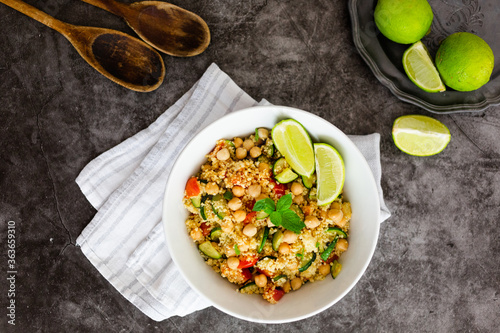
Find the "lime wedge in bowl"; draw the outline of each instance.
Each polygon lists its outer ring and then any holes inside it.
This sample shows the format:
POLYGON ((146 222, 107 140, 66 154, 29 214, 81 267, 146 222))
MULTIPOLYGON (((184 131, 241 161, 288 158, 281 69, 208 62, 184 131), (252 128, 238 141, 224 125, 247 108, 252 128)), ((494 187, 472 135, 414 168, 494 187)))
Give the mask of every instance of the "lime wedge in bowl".
POLYGON ((408 154, 416 156, 429 156, 434 155, 444 150, 451 138, 450 132, 446 126, 437 120, 428 116, 414 115, 405 115, 396 119, 393 125, 392 134, 394 142, 399 149, 408 154))
POLYGON ((295 120, 291 119, 287 119, 280 122, 273 127, 272 134, 273 143, 295 172, 302 176, 310 177, 315 172, 315 157, 311 138, 303 126, 295 120))
POLYGON ((403 58, 403 66, 407 75, 414 84, 425 91, 433 93, 445 91, 446 89, 436 68, 433 63, 428 51, 425 46, 421 41, 418 41, 405 51, 403 58))
POLYGON ((317 191, 317 202, 318 206, 329 204, 338 197, 342 190, 345 178, 345 169, 343 159, 337 150, 328 144, 322 143, 313 144, 316 158, 317 191))

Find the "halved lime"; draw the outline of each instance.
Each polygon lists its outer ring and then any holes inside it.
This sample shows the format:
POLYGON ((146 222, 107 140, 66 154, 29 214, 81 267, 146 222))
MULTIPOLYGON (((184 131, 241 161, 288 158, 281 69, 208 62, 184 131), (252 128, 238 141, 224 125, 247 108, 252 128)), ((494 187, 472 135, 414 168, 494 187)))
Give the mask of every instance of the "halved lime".
POLYGON ((323 143, 314 144, 314 150, 316 158, 317 191, 317 205, 325 205, 330 203, 338 197, 342 190, 345 178, 345 169, 343 159, 337 150, 328 144, 323 143))
POLYGON ((433 93, 445 91, 446 89, 434 64, 424 44, 420 41, 418 41, 405 51, 403 58, 403 66, 406 73, 412 82, 425 91, 433 93))
POLYGON ((446 126, 437 120, 428 116, 416 115, 405 115, 396 119, 393 126, 392 134, 394 142, 399 149, 408 154, 416 156, 429 156, 434 155, 442 151, 447 145, 451 138, 450 132, 446 126))
POLYGON ((272 128, 272 137, 274 144, 295 172, 302 176, 302 175, 308 177, 312 175, 315 169, 315 162, 313 146, 309 135, 303 126, 298 122, 292 119, 288 119, 280 122, 272 128))

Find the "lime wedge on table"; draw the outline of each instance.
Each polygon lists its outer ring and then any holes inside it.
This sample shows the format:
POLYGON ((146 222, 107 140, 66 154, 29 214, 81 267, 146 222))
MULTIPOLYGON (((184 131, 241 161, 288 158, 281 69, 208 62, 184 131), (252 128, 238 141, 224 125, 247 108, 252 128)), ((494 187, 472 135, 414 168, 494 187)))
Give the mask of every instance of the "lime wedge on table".
POLYGON ((273 142, 276 147, 285 158, 288 163, 297 174, 308 177, 312 175, 315 169, 315 161, 312 141, 304 127, 298 122, 292 119, 288 119, 280 122, 272 128, 272 134, 273 142))
POLYGON ((345 169, 343 159, 336 149, 329 145, 324 143, 314 144, 314 150, 316 158, 317 191, 317 203, 319 206, 329 204, 338 197, 342 190, 345 178, 345 169))
POLYGON ((434 64, 424 44, 420 41, 418 41, 405 51, 403 58, 403 66, 406 73, 412 82, 425 91, 433 93, 445 91, 446 89, 434 64))
POLYGON ((392 132, 393 139, 397 147, 405 153, 416 156, 427 156, 434 155, 442 151, 447 145, 451 138, 450 132, 446 126, 434 118, 418 115, 408 115, 399 117, 395 120, 392 132))

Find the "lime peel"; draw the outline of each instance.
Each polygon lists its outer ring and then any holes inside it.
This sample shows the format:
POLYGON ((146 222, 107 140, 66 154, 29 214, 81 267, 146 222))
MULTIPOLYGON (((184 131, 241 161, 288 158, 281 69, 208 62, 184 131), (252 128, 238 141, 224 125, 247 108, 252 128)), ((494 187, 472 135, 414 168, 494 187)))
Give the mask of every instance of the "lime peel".
POLYGON ((444 124, 433 118, 420 115, 406 115, 395 119, 393 127, 392 134, 395 145, 402 151, 410 155, 417 156, 429 156, 437 154, 444 150, 450 141, 451 137, 449 130, 444 124))
POLYGON ((317 143, 313 145, 316 158, 317 191, 317 202, 318 206, 326 205, 334 201, 342 191, 345 179, 345 168, 343 160, 338 151, 333 147, 324 143, 317 143))
POLYGON ((306 130, 298 121, 291 119, 287 119, 276 124, 272 130, 272 134, 273 142, 276 147, 285 158, 288 163, 296 173, 302 176, 310 177, 315 172, 315 157, 311 138, 306 130))
POLYGON ((424 44, 420 41, 418 41, 405 51, 403 57, 403 66, 407 75, 414 84, 425 91, 433 93, 445 91, 446 88, 442 81, 439 73, 434 65, 430 55, 424 44))

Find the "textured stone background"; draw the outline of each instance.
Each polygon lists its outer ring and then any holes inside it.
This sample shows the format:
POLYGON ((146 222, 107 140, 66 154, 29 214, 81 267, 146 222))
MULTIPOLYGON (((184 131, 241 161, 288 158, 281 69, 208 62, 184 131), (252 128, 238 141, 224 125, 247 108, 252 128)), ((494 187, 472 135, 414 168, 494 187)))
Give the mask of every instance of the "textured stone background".
MULTIPOLYGON (((410 332, 494 332, 500 324, 500 107, 492 107, 481 113, 434 116, 449 127, 453 139, 441 154, 428 158, 411 157, 400 152, 391 141, 391 127, 395 117, 406 114, 429 114, 423 110, 400 101, 378 82, 353 47, 347 1, 184 0, 171 2, 202 15, 212 30, 212 43, 206 52, 194 58, 184 59, 165 56, 168 77, 157 91, 145 94, 129 91, 107 80, 87 65, 62 35, 0 4, 0 212, 1 231, 0 284, 0 328, 1 332, 256 332, 263 331, 314 332, 410 332), (382 225, 378 246, 367 271, 352 291, 333 307, 314 317, 290 324, 269 326, 237 320, 213 308, 206 309, 182 318, 176 317, 158 323, 147 318, 109 285, 74 245, 76 238, 95 213, 74 182, 79 172, 90 160, 147 126, 194 84, 212 61, 216 63, 254 98, 308 110, 330 121, 348 134, 381 133, 382 185, 387 203, 394 215, 382 225), (6 323, 7 285, 3 273, 6 269, 6 223, 9 219, 17 222, 17 324, 14 328, 6 323)), ((31 4, 62 20, 75 24, 101 26, 132 33, 125 23, 111 14, 79 1, 59 0, 29 0, 31 4)))

